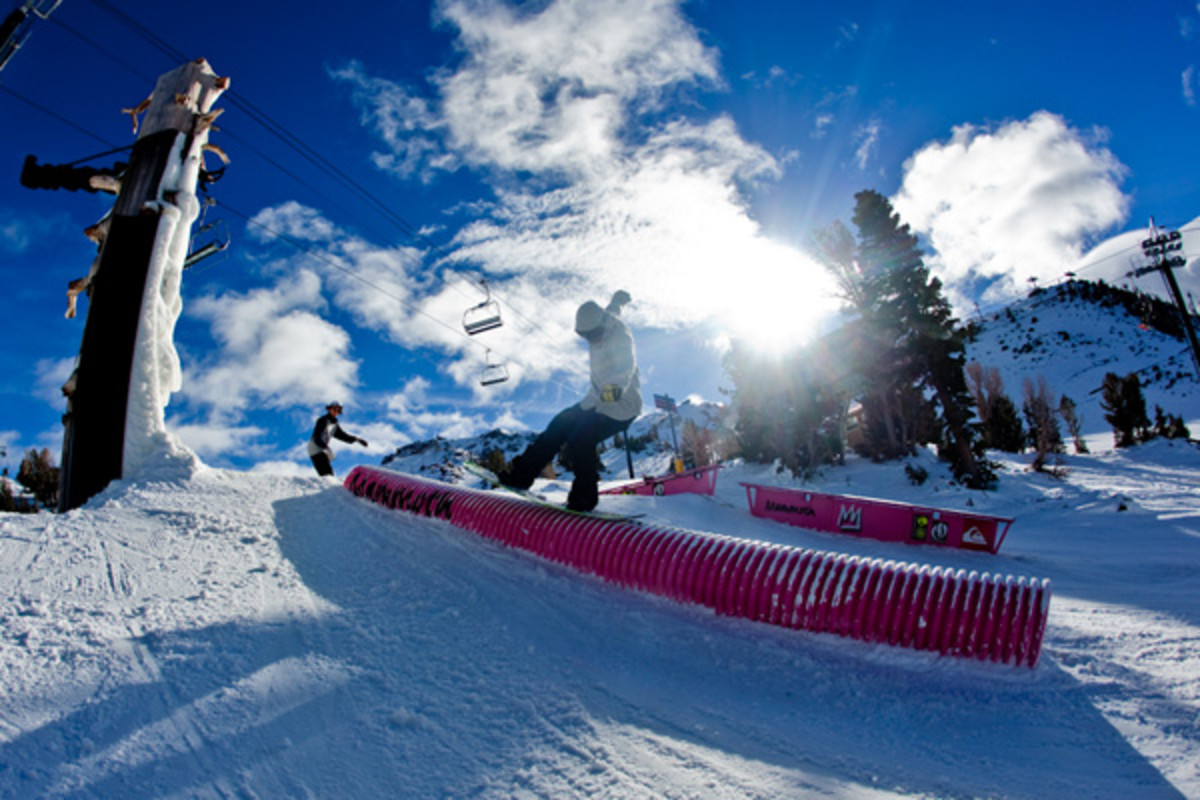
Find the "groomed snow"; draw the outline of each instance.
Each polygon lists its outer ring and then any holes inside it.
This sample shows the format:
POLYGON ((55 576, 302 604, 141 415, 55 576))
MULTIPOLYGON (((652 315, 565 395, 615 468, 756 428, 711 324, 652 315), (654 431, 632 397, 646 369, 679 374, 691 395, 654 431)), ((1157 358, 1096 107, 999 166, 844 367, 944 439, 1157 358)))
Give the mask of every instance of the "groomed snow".
MULTIPOLYGON (((337 481, 211 470, 183 451, 163 449, 134 481, 117 482, 82 508, 63 515, 0 515, 0 797, 548 797, 682 798, 911 797, 1113 798, 1200 797, 1200 458, 1191 444, 1156 442, 1136 449, 1066 457, 1066 479, 1028 473, 1022 460, 1008 462, 999 491, 980 495, 951 485, 932 456, 920 459, 933 477, 919 489, 907 484, 900 466, 855 462, 810 485, 832 491, 926 502, 1017 517, 999 555, 898 545, 806 531, 750 517, 739 480, 790 483, 767 468, 736 463, 722 471, 716 497, 604 497, 602 507, 645 511, 652 522, 830 550, 1052 579, 1055 587, 1042 659, 1036 669, 966 661, 736 620, 615 587, 435 521, 386 510, 353 497, 337 481)), ((566 483, 542 484, 551 497, 565 496, 566 483)))

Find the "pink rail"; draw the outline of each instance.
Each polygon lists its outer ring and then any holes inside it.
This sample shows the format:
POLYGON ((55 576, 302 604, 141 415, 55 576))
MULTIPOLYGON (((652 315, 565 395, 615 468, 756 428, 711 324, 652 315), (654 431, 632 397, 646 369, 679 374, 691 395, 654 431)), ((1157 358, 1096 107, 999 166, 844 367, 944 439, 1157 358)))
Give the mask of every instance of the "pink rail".
POLYGON ((970 572, 843 555, 686 530, 598 519, 526 502, 512 496, 455 486, 381 468, 358 466, 349 474, 344 485, 353 493, 388 508, 448 521, 456 526, 629 588, 715 609, 716 613, 797 629, 831 633, 860 640, 995 662, 1034 666, 1038 660, 1051 594, 1049 580, 970 572))
POLYGON ((655 477, 646 476, 642 480, 605 489, 600 494, 659 496, 689 493, 713 495, 715 491, 715 486, 720 465, 712 465, 689 470, 681 473, 655 477))
POLYGON ((890 541, 953 547, 997 553, 1014 519, 854 496, 827 494, 805 490, 744 483, 751 513, 756 516, 816 530, 890 541))

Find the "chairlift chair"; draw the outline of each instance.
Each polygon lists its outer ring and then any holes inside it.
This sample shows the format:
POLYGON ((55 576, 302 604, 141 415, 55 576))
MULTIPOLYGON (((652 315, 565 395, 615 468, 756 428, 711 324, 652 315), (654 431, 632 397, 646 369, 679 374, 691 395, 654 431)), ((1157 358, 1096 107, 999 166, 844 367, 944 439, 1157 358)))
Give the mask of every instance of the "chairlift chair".
POLYGON ((223 220, 218 219, 200 226, 193 237, 193 248, 184 261, 183 268, 188 269, 203 260, 227 249, 230 243, 230 239, 227 227, 223 220), (195 246, 196 240, 208 240, 199 246, 195 246))
POLYGON ((481 282, 487 295, 484 301, 466 310, 463 316, 463 326, 468 335, 474 335, 502 326, 502 322, 499 305, 491 296, 489 287, 486 280, 481 282))
POLYGON ((480 383, 483 386, 488 386, 504 382, 509 380, 509 375, 506 365, 501 361, 493 360, 492 353, 489 348, 486 353, 485 358, 485 365, 481 376, 480 383))

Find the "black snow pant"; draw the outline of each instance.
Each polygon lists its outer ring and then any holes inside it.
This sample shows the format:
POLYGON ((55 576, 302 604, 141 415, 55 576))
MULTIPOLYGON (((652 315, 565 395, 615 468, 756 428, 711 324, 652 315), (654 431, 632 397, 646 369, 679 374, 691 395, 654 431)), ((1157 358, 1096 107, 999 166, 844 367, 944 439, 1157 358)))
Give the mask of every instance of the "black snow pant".
POLYGON ((510 468, 502 478, 507 485, 527 490, 548 463, 565 447, 565 454, 572 466, 574 478, 568 497, 568 508, 579 511, 591 511, 598 503, 598 477, 596 447, 601 441, 625 430, 632 420, 618 421, 592 410, 584 410, 577 404, 562 411, 553 418, 549 425, 523 453, 514 459, 510 468))
POLYGON ((331 476, 335 474, 330 460, 327 454, 323 452, 312 456, 310 458, 318 474, 322 476, 331 476))

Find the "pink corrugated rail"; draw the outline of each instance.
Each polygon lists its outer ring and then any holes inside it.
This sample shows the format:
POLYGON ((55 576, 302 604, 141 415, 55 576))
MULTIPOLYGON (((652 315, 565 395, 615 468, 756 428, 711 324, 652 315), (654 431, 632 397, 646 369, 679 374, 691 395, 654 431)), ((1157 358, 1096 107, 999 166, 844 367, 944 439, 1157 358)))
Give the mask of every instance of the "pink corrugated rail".
POLYGON ((392 509, 449 521, 456 526, 630 588, 714 609, 717 613, 777 625, 961 657, 1032 666, 1038 662, 1051 594, 1049 580, 951 569, 817 551, 686 530, 594 518, 528 502, 499 493, 466 488, 380 468, 358 466, 346 477, 345 486, 355 494, 392 509))

